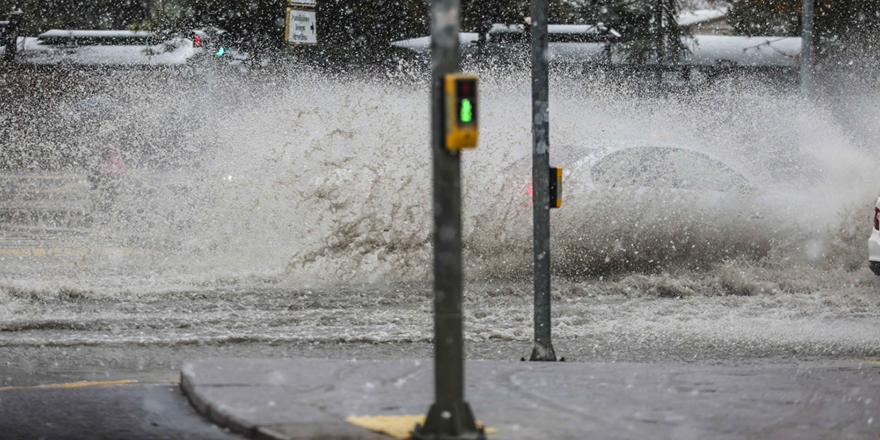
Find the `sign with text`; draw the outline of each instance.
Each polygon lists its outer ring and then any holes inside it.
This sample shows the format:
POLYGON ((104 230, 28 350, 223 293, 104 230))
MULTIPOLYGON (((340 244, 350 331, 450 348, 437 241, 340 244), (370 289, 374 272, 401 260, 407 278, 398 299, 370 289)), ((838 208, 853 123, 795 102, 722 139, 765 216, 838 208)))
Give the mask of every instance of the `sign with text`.
POLYGON ((288 3, 292 6, 309 7, 313 8, 316 7, 316 0, 289 0, 288 3))
POLYGON ((312 9, 304 9, 288 8, 287 12, 285 34, 285 40, 291 44, 317 44, 316 19, 316 12, 312 9))

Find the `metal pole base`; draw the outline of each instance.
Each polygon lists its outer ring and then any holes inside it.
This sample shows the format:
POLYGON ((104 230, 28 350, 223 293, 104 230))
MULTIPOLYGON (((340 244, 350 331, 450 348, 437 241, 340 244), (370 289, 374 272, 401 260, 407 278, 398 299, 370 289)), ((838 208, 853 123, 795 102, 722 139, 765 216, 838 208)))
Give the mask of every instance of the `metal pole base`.
POLYGON ((557 361, 556 355, 552 345, 548 343, 546 346, 541 346, 537 344, 535 346, 529 360, 532 361, 549 361, 553 362, 557 361))
POLYGON ((432 405, 426 418, 425 425, 417 425, 412 434, 412 439, 427 440, 485 440, 485 434, 483 428, 477 428, 471 409, 467 402, 463 401, 458 403, 448 404, 440 404, 436 403, 432 405))

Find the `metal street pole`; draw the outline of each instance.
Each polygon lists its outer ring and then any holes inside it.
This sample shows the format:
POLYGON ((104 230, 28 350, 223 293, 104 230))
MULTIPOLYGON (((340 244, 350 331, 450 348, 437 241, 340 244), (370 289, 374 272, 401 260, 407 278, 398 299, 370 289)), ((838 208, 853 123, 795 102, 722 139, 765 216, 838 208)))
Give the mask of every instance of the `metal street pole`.
POLYGON ((800 58, 800 85, 802 94, 806 97, 812 97, 814 91, 813 68, 813 42, 814 34, 813 30, 814 0, 803 0, 802 30, 802 42, 800 58))
POLYGON ((556 357, 551 343, 550 306, 550 207, 549 180, 549 86, 548 31, 547 0, 531 0, 532 124, 533 152, 533 232, 534 258, 534 327, 535 335, 534 348, 529 360, 536 361, 555 361, 556 357))
POLYGON ((654 6, 655 36, 657 47, 657 62, 655 74, 658 87, 662 86, 663 80, 664 64, 666 56, 666 29, 664 23, 664 13, 663 0, 654 0, 655 2, 654 6))
POLYGON ((433 63, 431 100, 432 118, 431 138, 433 163, 434 271, 434 297, 435 403, 431 406, 424 426, 417 427, 414 436, 424 439, 468 438, 482 438, 482 432, 478 430, 471 410, 464 398, 464 370, 462 298, 461 175, 460 152, 447 149, 446 141, 444 79, 447 74, 457 72, 459 68, 459 0, 432 0, 432 55, 433 63))
POLYGON ((11 62, 15 60, 18 48, 17 39, 22 16, 22 10, 16 5, 10 12, 7 18, 8 22, 6 27, 0 35, 0 46, 5 46, 5 52, 2 61, 5 62, 11 62))

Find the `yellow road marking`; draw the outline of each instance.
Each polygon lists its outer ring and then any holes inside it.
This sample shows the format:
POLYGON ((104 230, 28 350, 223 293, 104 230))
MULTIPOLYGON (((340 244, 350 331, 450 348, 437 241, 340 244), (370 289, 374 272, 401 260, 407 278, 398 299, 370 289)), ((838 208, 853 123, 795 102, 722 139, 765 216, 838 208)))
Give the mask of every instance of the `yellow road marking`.
MULTIPOLYGON (((374 416, 361 416, 359 417, 351 416, 345 419, 347 422, 384 434, 391 436, 397 439, 407 439, 411 438, 411 432, 415 429, 416 425, 424 424, 427 415, 396 415, 374 416)), ((485 434, 496 434, 499 432, 496 428, 486 427, 485 434)), ((481 422, 476 422, 478 428, 483 426, 481 422)))
POLYGON ((88 248, 55 247, 57 248, 0 248, 0 255, 19 257, 59 257, 80 256, 92 254, 103 255, 144 255, 152 253, 149 250, 137 248, 115 247, 109 247, 94 249, 88 248))
POLYGON ((115 381, 83 381, 66 383, 50 384, 31 386, 20 386, 0 387, 0 391, 24 389, 58 389, 75 388, 95 386, 108 386, 119 385, 136 384, 139 382, 135 380, 117 380, 115 381))

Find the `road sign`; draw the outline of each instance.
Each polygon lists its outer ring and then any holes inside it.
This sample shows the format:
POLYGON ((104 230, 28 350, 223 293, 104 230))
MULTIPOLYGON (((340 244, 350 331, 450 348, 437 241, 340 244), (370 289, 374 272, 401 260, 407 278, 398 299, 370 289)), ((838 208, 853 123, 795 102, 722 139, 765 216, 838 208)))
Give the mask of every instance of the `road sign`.
POLYGON ((315 8, 316 6, 316 1, 314 0, 289 0, 289 5, 291 6, 298 7, 296 6, 302 7, 306 7, 315 8))
POLYGON ((317 44, 316 19, 316 12, 312 9, 288 8, 287 13, 285 32, 285 40, 291 44, 317 44))

